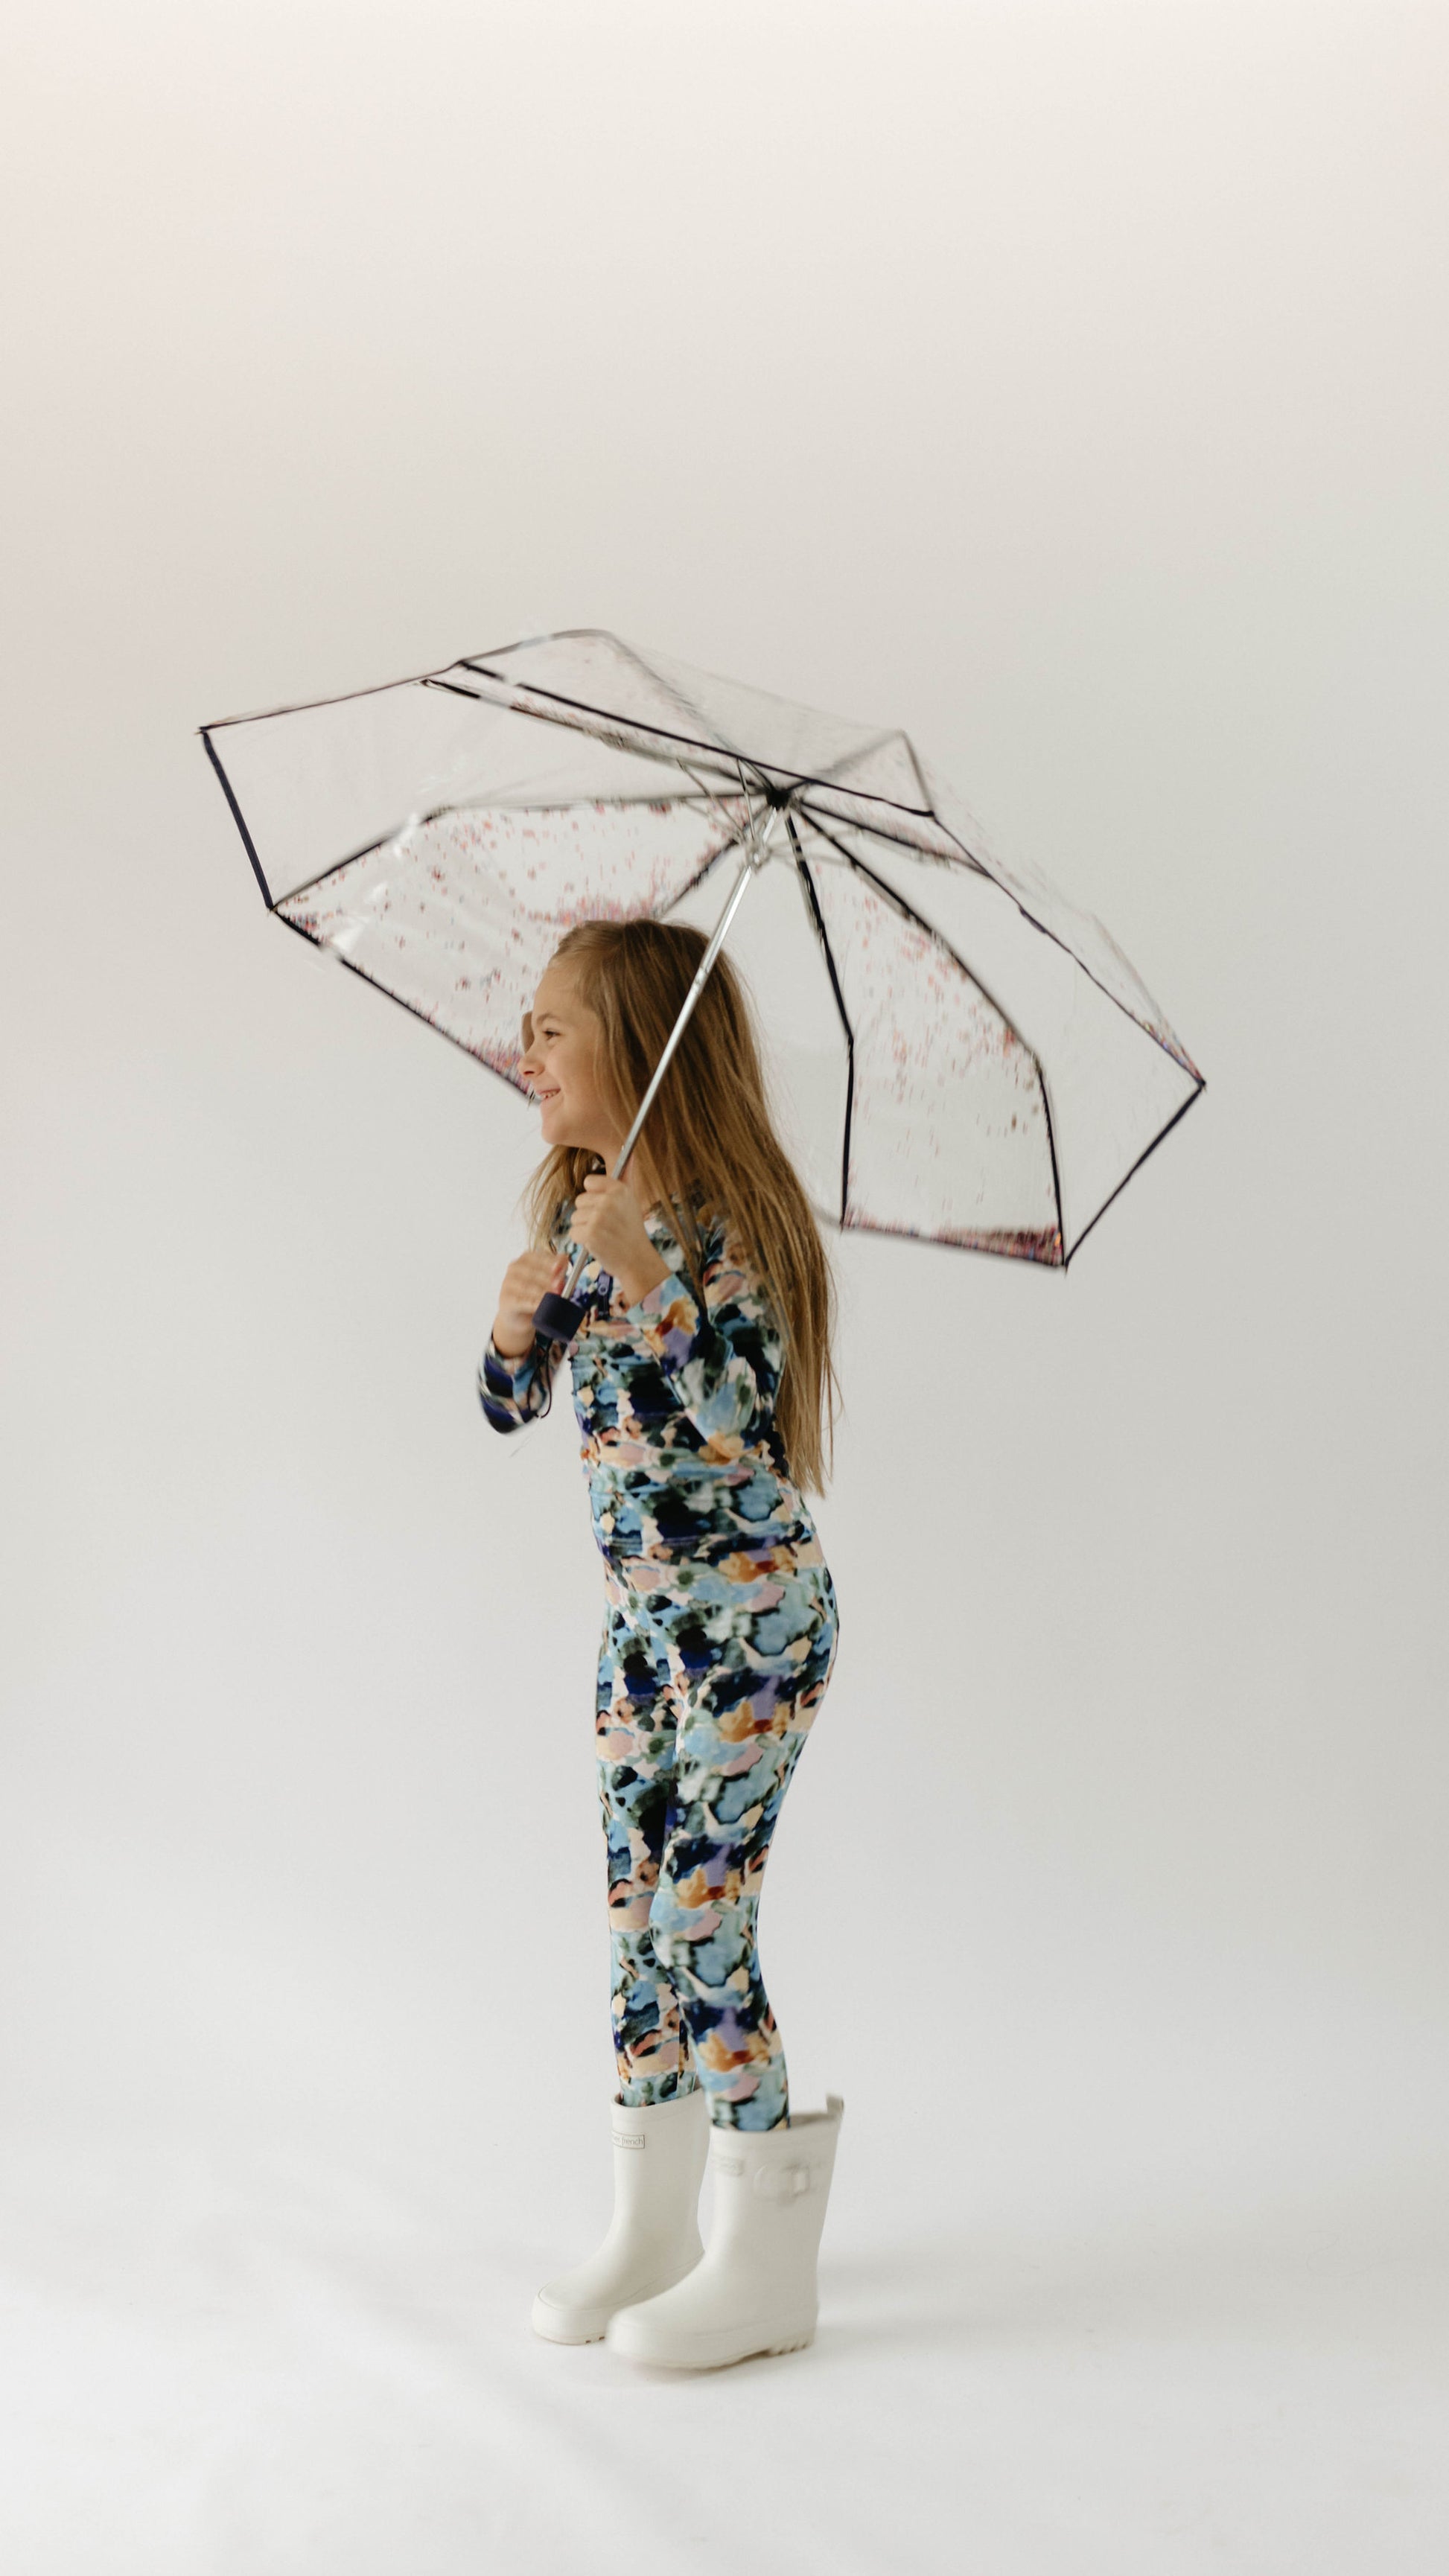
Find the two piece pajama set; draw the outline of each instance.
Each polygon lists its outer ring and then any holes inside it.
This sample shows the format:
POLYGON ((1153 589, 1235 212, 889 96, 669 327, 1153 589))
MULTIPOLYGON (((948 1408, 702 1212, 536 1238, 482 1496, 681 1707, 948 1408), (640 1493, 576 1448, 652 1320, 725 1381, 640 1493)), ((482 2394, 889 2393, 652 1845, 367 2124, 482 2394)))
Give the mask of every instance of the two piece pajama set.
MULTIPOLYGON (((760 1974, 756 1928, 763 1870, 779 1810, 834 1664, 839 1624, 833 1584, 802 1495, 790 1479, 773 1417, 784 1343, 760 1285, 730 1257, 721 1221, 703 1218, 702 1300, 688 1277, 678 1237, 654 1210, 643 1220, 669 1274, 633 1306, 591 1257, 574 1292, 587 1311, 571 1353, 574 1400, 606 1593, 595 1706, 599 1789, 607 1846, 613 2029, 621 2100, 632 2107, 662 2102, 702 2084, 714 2125, 765 2131, 789 2116, 785 2054, 760 1974)), ((489 1340, 477 1373, 481 1407, 494 1428, 510 1434, 548 1409, 552 1352, 542 1340, 510 1361, 489 1340)), ((555 1248, 568 1250, 566 1211, 555 1230, 555 1248)))

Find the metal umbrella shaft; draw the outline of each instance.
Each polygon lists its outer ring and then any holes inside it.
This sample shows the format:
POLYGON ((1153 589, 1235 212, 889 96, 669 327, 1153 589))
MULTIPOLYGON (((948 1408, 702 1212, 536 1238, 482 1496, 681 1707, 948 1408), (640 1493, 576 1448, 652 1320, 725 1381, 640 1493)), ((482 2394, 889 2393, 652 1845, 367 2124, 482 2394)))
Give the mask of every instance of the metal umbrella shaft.
MULTIPOLYGON (((762 832, 750 834, 750 846, 616 1160, 611 1177, 620 1178, 632 1154, 647 1115, 724 942, 748 886, 767 859, 767 845, 777 825, 780 808, 773 808, 762 832)), ((571 1344, 582 1323, 585 1309, 573 1297, 589 1255, 582 1247, 576 1254, 560 1294, 547 1291, 534 1312, 535 1328, 555 1343, 571 1344)))

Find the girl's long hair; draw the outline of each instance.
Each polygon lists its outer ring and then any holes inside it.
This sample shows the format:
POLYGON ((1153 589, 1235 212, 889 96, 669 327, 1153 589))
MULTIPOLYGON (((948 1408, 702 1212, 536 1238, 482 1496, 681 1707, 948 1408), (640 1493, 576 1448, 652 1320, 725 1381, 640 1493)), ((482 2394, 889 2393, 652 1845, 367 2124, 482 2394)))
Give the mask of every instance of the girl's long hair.
MULTIPOLYGON (((769 1301, 785 1345, 774 1419, 791 1479, 803 1490, 823 1488, 831 1463, 838 1388, 831 1352, 835 1305, 833 1280, 815 1217, 770 1116, 751 1009, 729 959, 722 952, 706 981, 634 1151, 647 1189, 679 1240, 693 1284, 702 1297, 703 1220, 713 1215, 725 1223, 732 1255, 750 1266, 769 1301)), ((598 1079, 613 1116, 630 1124, 703 957, 706 939, 693 927, 642 920, 584 920, 565 933, 552 961, 568 968, 582 1001, 600 1021, 598 1079)), ((531 1178, 525 1197, 535 1243, 544 1247, 599 1158, 586 1148, 553 1146, 531 1178)))

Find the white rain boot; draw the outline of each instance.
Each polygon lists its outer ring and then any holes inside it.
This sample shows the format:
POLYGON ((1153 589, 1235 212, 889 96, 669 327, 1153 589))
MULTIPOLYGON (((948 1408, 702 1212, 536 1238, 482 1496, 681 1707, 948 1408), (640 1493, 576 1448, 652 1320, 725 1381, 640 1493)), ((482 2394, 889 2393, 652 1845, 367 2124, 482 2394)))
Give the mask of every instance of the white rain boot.
POLYGON ((535 2333, 557 2343, 578 2344, 603 2339, 612 2312, 629 2302, 647 2299, 680 2279, 698 2263, 703 2249, 696 2217, 710 2131, 706 2094, 699 2086, 673 2100, 641 2108, 626 2107, 616 2097, 611 2106, 614 2176, 614 2212, 608 2232, 597 2252, 583 2264, 543 2285, 535 2299, 532 2318, 535 2333))
POLYGON ((618 2310, 607 2329, 609 2348, 632 2360, 661 2366, 713 2368, 757 2354, 796 2350, 813 2340, 817 2317, 816 2266, 843 2107, 841 2097, 828 2095, 827 2108, 763 2132, 716 2128, 712 2131, 709 2162, 715 2190, 715 2217, 708 2251, 695 2269, 663 2294, 618 2310))

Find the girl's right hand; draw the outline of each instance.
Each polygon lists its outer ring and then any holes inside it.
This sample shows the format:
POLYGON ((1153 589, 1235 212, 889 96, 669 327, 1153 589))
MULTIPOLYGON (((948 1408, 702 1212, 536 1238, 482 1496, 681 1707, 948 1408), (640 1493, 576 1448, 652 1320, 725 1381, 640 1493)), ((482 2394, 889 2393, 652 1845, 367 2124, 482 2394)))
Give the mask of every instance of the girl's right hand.
POLYGON ((493 1346, 503 1358, 520 1358, 531 1348, 535 1337, 534 1312, 544 1293, 562 1289, 568 1266, 566 1255, 531 1249, 517 1257, 507 1268, 500 1291, 498 1311, 492 1329, 493 1346))

